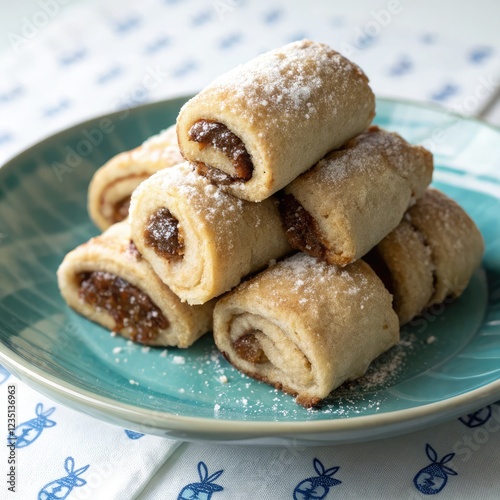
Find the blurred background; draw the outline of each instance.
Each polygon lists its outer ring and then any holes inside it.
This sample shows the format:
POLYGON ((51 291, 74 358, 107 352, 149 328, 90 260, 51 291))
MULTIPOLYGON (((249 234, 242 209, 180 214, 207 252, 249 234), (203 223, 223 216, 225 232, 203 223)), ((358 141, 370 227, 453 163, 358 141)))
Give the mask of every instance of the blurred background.
POLYGON ((361 66, 369 77, 377 95, 432 102, 463 114, 483 117, 500 125, 500 32, 498 25, 500 6, 496 0, 457 1, 451 0, 359 0, 355 2, 279 0, 105 0, 2 0, 0 22, 0 161, 5 160, 46 135, 98 114, 147 102, 196 92, 220 73, 264 51, 304 37, 328 43, 361 66))

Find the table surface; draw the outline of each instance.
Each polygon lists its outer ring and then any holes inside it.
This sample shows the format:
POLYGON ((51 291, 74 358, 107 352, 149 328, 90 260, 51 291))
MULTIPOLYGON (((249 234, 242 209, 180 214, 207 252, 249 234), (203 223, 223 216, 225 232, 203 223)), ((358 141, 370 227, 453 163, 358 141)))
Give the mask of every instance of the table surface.
MULTIPOLYGON (((196 92, 217 75, 263 51, 303 37, 326 42, 355 60, 367 73, 377 95, 433 102, 467 115, 480 116, 500 126, 500 6, 496 0, 480 0, 475 2, 394 0, 346 2, 253 1, 247 0, 175 0, 109 1, 32 0, 12 3, 0 19, 0 164, 47 135, 89 117, 136 104, 196 92), (154 85, 143 86, 145 75, 153 75, 154 85)), ((304 498, 420 498, 425 496, 415 484, 424 479, 438 498, 499 498, 500 407, 495 404, 455 421, 404 436, 366 443, 319 447, 250 447, 177 442, 121 429, 68 409, 31 390, 4 371, 0 371, 0 397, 6 406, 9 385, 17 386, 18 420, 28 437, 18 451, 19 461, 17 483, 18 498, 120 499, 201 498, 205 499, 304 498), (314 497, 299 493, 327 468, 335 480, 322 487, 319 483, 314 497), (221 488, 207 488, 208 477, 221 488)), ((8 449, 0 448, 0 471, 7 474, 8 449)), ((0 484, 0 498, 11 498, 7 482, 0 484)))

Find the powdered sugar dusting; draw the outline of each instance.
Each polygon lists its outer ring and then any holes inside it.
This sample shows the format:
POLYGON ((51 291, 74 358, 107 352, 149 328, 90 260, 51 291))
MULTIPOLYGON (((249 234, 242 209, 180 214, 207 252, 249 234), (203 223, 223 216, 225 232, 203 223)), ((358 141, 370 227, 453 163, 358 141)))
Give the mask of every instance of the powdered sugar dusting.
MULTIPOLYGON (((271 302, 277 307, 290 300, 297 301, 301 305, 308 307, 317 307, 319 303, 331 301, 332 294, 339 299, 345 296, 350 303, 355 301, 363 306, 379 291, 375 287, 379 280, 370 280, 367 274, 356 264, 348 269, 336 267, 319 261, 315 258, 302 253, 299 253, 269 268, 266 272, 270 274, 276 284, 275 292, 266 299, 271 302), (283 293, 283 289, 287 289, 287 293, 283 293)), ((260 279, 250 281, 243 285, 250 288, 260 288, 260 279)))
POLYGON ((379 175, 380 165, 385 165, 385 159, 389 159, 390 165, 398 175, 405 179, 409 177, 414 167, 415 160, 412 156, 413 147, 397 134, 388 132, 374 127, 345 144, 343 148, 328 155, 318 163, 314 170, 315 182, 337 182, 346 179, 354 174, 361 174, 368 180, 373 177, 379 175))
POLYGON ((348 98, 350 85, 353 86, 353 75, 356 81, 366 83, 366 78, 359 68, 326 45, 306 40, 302 40, 268 52, 218 77, 208 88, 210 90, 230 94, 233 98, 220 100, 220 112, 230 107, 236 113, 241 114, 251 123, 263 116, 276 120, 295 117, 308 120, 316 115, 320 106, 333 110, 337 105, 341 106, 344 95, 348 98), (334 83, 336 91, 332 93, 324 92, 325 82, 334 83), (271 117, 275 111, 279 111, 279 116, 271 117))

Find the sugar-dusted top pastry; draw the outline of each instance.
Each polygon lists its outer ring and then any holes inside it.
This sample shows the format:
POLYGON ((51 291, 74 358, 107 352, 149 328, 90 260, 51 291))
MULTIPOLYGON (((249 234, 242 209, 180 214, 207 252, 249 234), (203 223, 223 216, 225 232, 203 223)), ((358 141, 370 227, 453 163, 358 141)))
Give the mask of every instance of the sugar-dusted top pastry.
POLYGON ((375 101, 366 76, 357 66, 326 45, 307 40, 302 40, 265 53, 219 77, 182 107, 177 122, 177 134, 182 154, 188 160, 197 164, 199 172, 208 177, 215 183, 226 185, 228 190, 237 197, 251 201, 261 201, 280 189, 309 168, 327 153, 363 131, 370 123, 374 115, 375 101))

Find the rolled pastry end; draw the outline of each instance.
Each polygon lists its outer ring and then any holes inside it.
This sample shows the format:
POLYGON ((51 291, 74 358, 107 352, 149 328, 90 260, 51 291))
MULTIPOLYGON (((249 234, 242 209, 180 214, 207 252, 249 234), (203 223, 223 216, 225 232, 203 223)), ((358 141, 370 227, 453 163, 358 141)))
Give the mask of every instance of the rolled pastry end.
POLYGON ((241 371, 254 378, 265 382, 296 397, 299 404, 308 407, 315 406, 344 381, 355 379, 363 375, 371 362, 399 340, 398 319, 391 306, 391 296, 371 268, 361 260, 343 269, 329 265, 305 254, 298 254, 275 265, 248 281, 238 286, 218 302, 214 311, 214 340, 228 361, 241 371))
POLYGON ((401 325, 406 324, 425 310, 434 292, 434 266, 432 262, 431 250, 425 243, 422 235, 404 219, 398 227, 394 230, 366 255, 365 259, 375 271, 393 297, 393 306, 401 325))
POLYGON ((479 229, 463 208, 458 205, 455 201, 436 189, 428 189, 423 197, 408 211, 406 219, 422 236, 425 244, 429 247, 434 268, 434 290, 427 306, 442 303, 447 297, 456 298, 463 293, 469 282, 473 272, 480 264, 484 251, 484 241, 479 229))
POLYGON ((344 266, 362 257, 398 225, 407 209, 424 193, 432 178, 433 164, 432 155, 423 148, 409 144, 397 134, 387 132, 375 126, 371 126, 366 131, 345 143, 340 149, 332 151, 308 171, 298 177, 285 188, 281 204, 282 219, 291 245, 300 250, 332 264, 344 266))
POLYGON ((87 271, 74 274, 79 289, 78 295, 81 300, 90 306, 108 313, 113 319, 115 323, 113 330, 119 332, 126 330, 129 337, 135 342, 146 344, 154 343, 162 331, 167 330, 170 325, 169 320, 158 307, 154 304, 149 296, 140 289, 117 275, 104 271, 87 271))
POLYGON ((182 258, 184 251, 184 240, 182 228, 179 227, 179 222, 171 213, 168 208, 162 207, 150 215, 144 233, 145 244, 149 247, 153 248, 158 255, 169 260, 182 258))
POLYGON ((226 173, 200 162, 198 164, 198 169, 199 173, 204 175, 218 183, 224 184, 236 181, 240 181, 245 182, 251 179, 253 172, 253 164, 251 159, 242 140, 227 128, 224 124, 210 120, 200 119, 193 124, 189 130, 188 134, 189 140, 198 143, 200 149, 210 146, 222 153, 230 159, 234 173, 226 173))
POLYGON ((147 140, 140 146, 132 150, 121 153, 112 158, 104 165, 96 171, 89 186, 88 199, 88 208, 90 217, 101 230, 105 230, 114 223, 120 222, 128 216, 131 194, 138 185, 157 171, 180 163, 183 159, 178 148, 174 125, 147 140))
POLYGON ((353 261, 353 250, 349 244, 349 239, 344 239, 338 238, 338 242, 329 242, 323 235, 315 219, 299 202, 292 194, 286 194, 281 198, 279 207, 288 240, 293 247, 330 264, 345 266, 353 261))
POLYGON ((130 231, 127 221, 113 225, 101 235, 78 247, 67 255, 58 270, 58 282, 62 296, 71 307, 87 318, 138 343, 156 346, 167 346, 188 347, 211 328, 212 303, 201 306, 191 306, 181 303, 180 299, 158 278, 150 266, 142 257, 130 239, 130 231))
POLYGON ((357 66, 326 45, 306 40, 301 40, 264 54, 222 75, 184 105, 177 118, 177 132, 180 148, 185 159, 197 165, 199 173, 208 177, 213 183, 225 185, 228 192, 242 199, 255 202, 264 200, 282 188, 326 154, 361 132, 370 124, 374 116, 375 100, 365 75, 357 66))
POLYGON ((393 305, 402 325, 424 312, 426 308, 442 302, 447 298, 456 298, 462 294, 469 282, 474 270, 479 266, 484 248, 482 236, 472 220, 460 206, 442 193, 434 189, 429 189, 406 214, 402 222, 373 249, 365 256, 365 260, 370 264, 393 296, 393 305))
POLYGON ((270 260, 281 258, 291 250, 284 233, 275 198, 269 198, 258 204, 241 200, 225 192, 194 171, 192 165, 187 162, 158 173, 146 181, 134 192, 130 212, 130 220, 134 242, 162 280, 183 300, 191 304, 202 304, 222 294, 238 284, 244 276, 264 268, 270 260))

